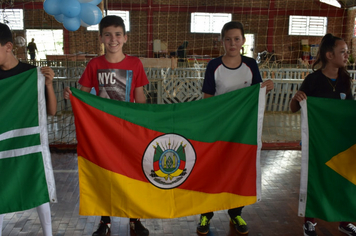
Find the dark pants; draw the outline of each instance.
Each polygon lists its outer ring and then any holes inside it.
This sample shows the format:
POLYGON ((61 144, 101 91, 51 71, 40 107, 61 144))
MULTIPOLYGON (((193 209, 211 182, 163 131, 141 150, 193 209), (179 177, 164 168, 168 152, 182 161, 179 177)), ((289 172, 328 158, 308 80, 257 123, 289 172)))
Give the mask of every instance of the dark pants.
MULTIPOLYGON (((111 221, 110 216, 101 216, 101 221, 105 223, 106 224, 111 223, 111 221)), ((139 219, 131 218, 130 217, 130 221, 136 221, 139 219)))
POLYGON ((36 59, 35 58, 35 53, 29 53, 31 61, 32 60, 36 59))
MULTIPOLYGON (((234 218, 239 215, 241 216, 242 212, 243 206, 242 207, 234 208, 235 209, 230 209, 229 208, 228 213, 230 217, 230 218, 234 218)), ((213 212, 209 212, 207 213, 202 214, 200 215, 205 216, 209 219, 211 219, 213 217, 214 213, 213 212)))

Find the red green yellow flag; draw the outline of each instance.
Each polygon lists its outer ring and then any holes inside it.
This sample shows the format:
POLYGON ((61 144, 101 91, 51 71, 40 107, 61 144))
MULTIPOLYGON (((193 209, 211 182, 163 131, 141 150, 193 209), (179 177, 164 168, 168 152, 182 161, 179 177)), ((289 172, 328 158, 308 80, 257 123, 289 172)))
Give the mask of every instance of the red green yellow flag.
POLYGON ((48 144, 47 119, 45 93, 45 78, 41 73, 39 68, 35 68, 14 76, 0 80, 1 96, 0 109, 1 113, 0 118, 0 214, 5 213, 20 211, 36 207, 47 202, 56 202, 56 191, 50 152, 48 144))
POLYGON ((309 97, 306 101, 301 102, 302 110, 302 163, 300 193, 299 210, 299 215, 302 216, 317 218, 332 222, 337 221, 347 221, 352 222, 356 221, 356 203, 355 199, 356 193, 356 126, 354 123, 356 120, 356 102, 353 100, 345 100, 309 97))
POLYGON ((212 98, 179 104, 138 104, 104 99, 72 88, 71 101, 74 113, 78 145, 77 149, 80 193, 80 215, 102 215, 135 218, 173 218, 238 207, 255 203, 261 197, 259 160, 260 156, 262 123, 265 104, 265 90, 256 85, 212 98))

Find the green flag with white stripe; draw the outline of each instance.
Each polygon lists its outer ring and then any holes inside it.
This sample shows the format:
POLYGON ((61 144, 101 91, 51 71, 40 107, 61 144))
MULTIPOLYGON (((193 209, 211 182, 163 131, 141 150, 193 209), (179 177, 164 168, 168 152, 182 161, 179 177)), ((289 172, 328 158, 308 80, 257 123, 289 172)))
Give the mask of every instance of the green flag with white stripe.
POLYGON ((1 113, 0 118, 0 214, 25 210, 35 207, 47 202, 57 202, 56 196, 55 185, 48 142, 47 121, 45 91, 45 78, 41 73, 39 68, 35 68, 12 77, 0 80, 1 95, 0 102, 0 109, 1 113))

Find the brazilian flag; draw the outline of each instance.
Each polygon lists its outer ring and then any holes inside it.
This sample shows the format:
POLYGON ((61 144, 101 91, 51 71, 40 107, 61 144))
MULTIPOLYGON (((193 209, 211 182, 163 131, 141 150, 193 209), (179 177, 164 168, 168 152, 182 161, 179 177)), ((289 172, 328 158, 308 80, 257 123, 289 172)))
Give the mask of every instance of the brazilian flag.
POLYGON ((325 98, 308 97, 306 101, 301 101, 302 111, 302 164, 299 209, 299 215, 302 216, 317 218, 332 222, 344 221, 348 221, 352 222, 356 221, 356 144, 356 102, 352 100, 329 99, 325 98))

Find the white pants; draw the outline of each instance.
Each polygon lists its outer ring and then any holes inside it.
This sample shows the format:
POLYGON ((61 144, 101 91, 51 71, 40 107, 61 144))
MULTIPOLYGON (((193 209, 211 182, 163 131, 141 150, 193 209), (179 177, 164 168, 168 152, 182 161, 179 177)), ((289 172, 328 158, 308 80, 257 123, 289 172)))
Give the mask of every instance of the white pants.
MULTIPOLYGON (((52 236, 52 232, 51 215, 50 206, 48 202, 36 207, 37 212, 39 216, 44 236, 52 236)), ((2 236, 2 227, 5 214, 1 214, 0 217, 0 236, 2 236)))

